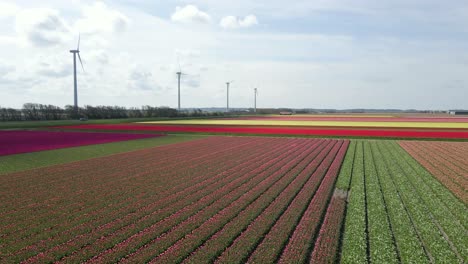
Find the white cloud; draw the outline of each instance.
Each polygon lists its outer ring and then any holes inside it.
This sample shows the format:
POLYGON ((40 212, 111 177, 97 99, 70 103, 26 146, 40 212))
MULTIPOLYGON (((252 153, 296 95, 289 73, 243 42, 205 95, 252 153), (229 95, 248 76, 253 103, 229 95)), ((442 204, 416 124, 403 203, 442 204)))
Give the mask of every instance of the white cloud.
POLYGON ((62 18, 57 10, 45 8, 36 8, 32 9, 26 9, 19 12, 16 17, 16 32, 18 33, 19 37, 34 45, 43 47, 56 45, 65 41, 70 30, 65 20, 62 18))
POLYGON ((129 76, 129 80, 128 87, 130 90, 134 90, 139 91, 137 90, 150 91, 159 90, 161 89, 160 85, 156 82, 151 72, 147 70, 139 68, 134 68, 131 72, 129 76))
POLYGON ((184 7, 176 7, 176 10, 171 17, 171 20, 175 22, 188 23, 210 23, 211 21, 211 16, 204 12, 198 9, 198 7, 193 5, 188 5, 184 7))
POLYGON ((90 34, 106 32, 109 33, 116 33, 125 31, 127 28, 130 20, 125 15, 118 11, 110 8, 103 2, 95 2, 94 4, 85 6, 82 10, 83 17, 75 23, 75 30, 81 32, 90 34))
POLYGON ((5 2, 0 2, 0 19, 3 18, 12 17, 16 15, 19 11, 20 10, 19 6, 13 3, 5 2))
POLYGON ((259 23, 256 16, 254 15, 249 15, 244 18, 238 18, 234 16, 227 16, 222 18, 220 22, 220 26, 225 29, 227 29, 248 28, 259 24, 259 23))

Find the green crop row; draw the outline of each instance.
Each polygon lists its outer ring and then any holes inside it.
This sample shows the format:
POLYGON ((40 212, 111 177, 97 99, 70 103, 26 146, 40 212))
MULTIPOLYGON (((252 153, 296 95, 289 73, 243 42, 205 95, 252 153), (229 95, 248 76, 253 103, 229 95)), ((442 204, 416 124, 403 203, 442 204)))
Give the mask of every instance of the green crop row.
POLYGON ((394 141, 356 141, 351 146, 341 171, 337 186, 342 189, 347 189, 346 183, 351 177, 351 183, 349 187, 349 196, 342 243, 341 263, 426 263, 430 262, 441 263, 467 263, 467 256, 468 238, 466 234, 467 213, 466 206, 455 197, 415 160, 394 141))

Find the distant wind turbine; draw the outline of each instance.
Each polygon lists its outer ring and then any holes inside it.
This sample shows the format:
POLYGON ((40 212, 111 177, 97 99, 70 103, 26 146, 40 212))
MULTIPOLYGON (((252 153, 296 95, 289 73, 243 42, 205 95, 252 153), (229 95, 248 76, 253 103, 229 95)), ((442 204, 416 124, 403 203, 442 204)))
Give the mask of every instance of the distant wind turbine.
POLYGON ((182 72, 180 63, 178 60, 179 70, 180 71, 176 72, 176 73, 178 77, 178 111, 182 110, 181 109, 180 94, 180 92, 181 76, 184 75, 188 75, 182 72))
POLYGON ((73 54, 73 58, 74 76, 74 110, 75 114, 78 114, 78 100, 77 83, 77 79, 76 60, 77 55, 84 73, 84 68, 79 52, 80 52, 79 48, 80 44, 80 34, 78 40, 77 49, 75 50, 70 50, 70 54, 71 52, 73 54))
POLYGON ((254 88, 254 111, 256 114, 257 110, 257 101, 258 89, 256 88, 254 88))
POLYGON ((230 84, 234 82, 235 81, 230 80, 232 81, 226 82, 227 88, 227 103, 226 112, 229 112, 229 90, 230 84))

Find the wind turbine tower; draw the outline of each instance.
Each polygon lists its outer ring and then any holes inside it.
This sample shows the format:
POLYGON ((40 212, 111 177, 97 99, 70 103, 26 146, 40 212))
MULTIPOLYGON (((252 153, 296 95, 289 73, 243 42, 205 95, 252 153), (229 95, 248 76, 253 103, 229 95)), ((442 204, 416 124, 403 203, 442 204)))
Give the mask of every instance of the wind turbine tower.
POLYGON ((180 71, 176 73, 178 77, 178 111, 182 110, 179 108, 181 108, 180 99, 180 88, 181 78, 182 72, 180 71))
POLYGON ((256 114, 257 110, 257 98, 258 92, 257 88, 254 88, 254 111, 256 114))
POLYGON ((228 81, 230 82, 226 82, 227 88, 227 103, 226 112, 229 112, 229 90, 230 84, 234 82, 235 81, 228 81))
POLYGON ((181 75, 182 76, 183 75, 187 75, 188 74, 183 73, 181 69, 180 62, 178 62, 179 66, 179 70, 180 71, 176 72, 178 79, 178 111, 182 110, 181 109, 180 94, 181 75))
POLYGON ((70 50, 70 54, 71 52, 73 55, 73 60, 74 80, 74 110, 75 114, 78 114, 78 101, 77 82, 77 75, 76 62, 76 58, 78 55, 78 58, 82 67, 83 71, 84 71, 83 63, 82 62, 79 52, 80 52, 79 48, 80 44, 80 34, 78 40, 77 49, 75 50, 70 50))

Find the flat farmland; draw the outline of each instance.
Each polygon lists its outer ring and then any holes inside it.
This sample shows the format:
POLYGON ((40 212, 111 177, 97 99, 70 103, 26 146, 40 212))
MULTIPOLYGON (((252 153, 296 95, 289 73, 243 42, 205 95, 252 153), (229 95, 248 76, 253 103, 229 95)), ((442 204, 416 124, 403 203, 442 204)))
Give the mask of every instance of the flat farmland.
POLYGON ((283 263, 467 263, 468 251, 466 192, 467 184, 467 142, 323 139, 277 137, 169 136, 164 137, 41 152, 0 157, 0 161, 14 163, 29 170, 6 172, 0 176, 0 263, 283 263), (28 167, 31 160, 44 159, 41 163, 28 167))
POLYGON ((292 115, 288 116, 274 115, 256 115, 250 116, 219 118, 215 119, 191 119, 156 121, 121 124, 86 124, 56 127, 56 129, 129 131, 172 133, 193 133, 243 135, 272 135, 345 137, 384 138, 401 139, 410 138, 433 139, 468 139, 468 118, 464 117, 422 115, 418 116, 394 116, 364 115, 292 115))
POLYGON ((0 248, 0 261, 38 263, 50 262, 77 263, 81 262, 100 263, 116 262, 139 263, 147 262, 156 263, 240 263, 244 262, 259 263, 305 261, 321 258, 335 259, 339 243, 339 225, 343 210, 343 196, 334 192, 334 186, 349 144, 349 140, 246 137, 209 137, 182 143, 141 150, 104 157, 1 175, 0 180, 1 191, 0 198, 0 231, 2 242, 0 248), (331 237, 334 242, 328 246, 331 237))

